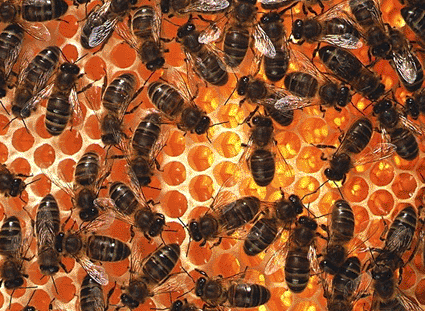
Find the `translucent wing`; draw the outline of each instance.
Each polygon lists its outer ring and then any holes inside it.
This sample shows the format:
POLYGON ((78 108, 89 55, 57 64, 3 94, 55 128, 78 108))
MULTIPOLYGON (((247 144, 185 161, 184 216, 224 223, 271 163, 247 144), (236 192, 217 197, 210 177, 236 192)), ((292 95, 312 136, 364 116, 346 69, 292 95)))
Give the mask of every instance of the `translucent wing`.
POLYGON ((194 1, 183 10, 183 12, 187 13, 194 12, 214 12, 223 10, 229 7, 229 2, 226 0, 196 0, 198 1, 194 1))
POLYGON ((179 291, 186 291, 192 287, 193 287, 193 285, 192 281, 189 276, 185 273, 176 273, 174 274, 173 274, 164 282, 158 286, 154 288, 152 294, 157 295, 157 294, 174 292, 179 291))
MULTIPOLYGON (((105 270, 102 266, 96 265, 89 260, 90 259, 85 256, 81 256, 83 257, 76 258, 77 261, 83 268, 91 278, 99 284, 103 286, 104 286, 108 285, 109 281, 108 276, 105 270)), ((103 297, 103 294, 99 297, 103 297)))
POLYGON ((301 98, 288 93, 287 95, 282 95, 284 94, 279 95, 279 97, 275 98, 268 98, 260 102, 264 105, 274 107, 274 108, 281 112, 287 112, 312 106, 314 104, 312 101, 301 98))
POLYGON ((404 226, 398 226, 393 232, 389 239, 387 237, 384 249, 397 254, 403 254, 406 250, 410 248, 412 240, 411 230, 408 228, 404 226))
POLYGON ((254 42, 255 48, 262 54, 266 56, 266 57, 273 58, 276 56, 276 50, 271 40, 259 24, 257 24, 254 28, 254 34, 253 32, 254 42))
POLYGON ((20 20, 19 24, 24 30, 24 31, 37 40, 47 42, 51 40, 51 35, 49 30, 46 26, 46 25, 42 23, 33 22, 29 23, 24 20, 20 20))
POLYGON ((119 36, 123 38, 124 41, 134 49, 137 51, 139 48, 138 44, 137 39, 130 30, 127 23, 118 23, 115 30, 119 36))
POLYGON ((362 47, 363 45, 359 38, 348 33, 346 33, 342 35, 326 35, 321 38, 321 40, 330 44, 344 48, 349 49, 358 49, 362 47))
POLYGON ((62 174, 58 174, 58 176, 49 170, 41 169, 42 173, 49 178, 49 180, 59 188, 65 192, 71 197, 73 197, 74 196, 74 192, 72 184, 65 182, 65 178, 62 174))
POLYGON ((49 94, 50 95, 54 85, 53 83, 48 85, 43 89, 33 96, 25 105, 21 110, 20 114, 22 115, 20 116, 29 115, 31 111, 35 110, 35 109, 40 102, 41 101, 48 98, 49 94))
POLYGON ((421 136, 423 136, 425 132, 425 131, 421 126, 416 124, 402 115, 399 115, 400 120, 404 126, 415 134, 421 136))
POLYGON ((89 46, 92 48, 96 47, 103 43, 112 33, 118 20, 116 19, 112 19, 114 20, 108 20, 104 23, 101 25, 93 28, 88 41, 89 46))
POLYGON ((278 4, 282 6, 290 5, 291 4, 295 1, 292 0, 260 0, 261 3, 267 5, 278 4))
POLYGON ((130 215, 125 214, 116 206, 114 201, 112 199, 108 198, 99 198, 95 200, 95 206, 99 208, 107 211, 107 214, 112 213, 113 217, 111 218, 116 218, 121 220, 131 225, 135 226, 134 218, 130 215))
POLYGON ((31 61, 31 56, 33 53, 33 51, 27 50, 21 58, 19 74, 18 79, 18 85, 21 85, 25 78, 28 74, 29 70, 31 69, 29 65, 30 65, 31 61))
POLYGON ((154 15, 152 27, 152 34, 154 38, 155 42, 159 42, 161 37, 161 28, 162 22, 161 24, 162 17, 162 13, 158 5, 155 5, 154 8, 155 15, 154 15))
POLYGON ((417 77, 418 69, 416 63, 415 58, 410 51, 404 50, 403 53, 392 53, 392 59, 395 68, 398 74, 407 82, 411 84, 415 82, 417 77))
POLYGON ((315 245, 314 246, 314 242, 313 245, 310 245, 308 255, 308 259, 310 263, 311 269, 312 270, 314 274, 318 274, 322 272, 321 268, 320 267, 315 245))
POLYGON ((199 43, 206 44, 217 41, 220 37, 222 32, 218 25, 215 23, 211 23, 206 29, 201 32, 198 38, 199 43))
MULTIPOLYGON (((74 86, 71 90, 71 91, 69 99, 72 109, 72 118, 71 123, 73 128, 74 127, 80 126, 82 125, 84 120, 84 116, 83 112, 81 108, 81 104, 78 98, 78 95, 76 90, 74 86)), ((78 127, 77 130, 79 129, 78 127)))
POLYGON ((423 311, 422 307, 414 300, 409 297, 401 291, 402 290, 397 289, 398 293, 398 296, 394 299, 398 299, 402 306, 404 306, 405 310, 414 311, 423 311))
POLYGON ((354 166, 364 165, 364 164, 376 162, 387 158, 392 156, 396 150, 396 146, 394 144, 388 143, 378 143, 373 149, 372 151, 364 155, 353 163, 354 166))
MULTIPOLYGON (((186 102, 190 102, 192 98, 191 91, 190 87, 184 78, 181 72, 173 67, 169 67, 167 71, 166 77, 169 82, 174 86, 175 86, 179 93, 182 95, 186 102)), ((186 55, 187 56, 191 58, 188 60, 192 60, 192 57, 187 52, 186 55)))
POLYGON ((80 231, 82 231, 86 233, 94 232, 98 230, 103 230, 109 228, 112 223, 113 223, 114 219, 114 215, 110 212, 105 212, 103 213, 102 213, 92 221, 85 223, 80 227, 80 231))
POLYGON ((270 275, 281 269, 285 264, 287 255, 288 255, 289 249, 290 239, 289 239, 275 252, 274 252, 267 262, 264 270, 266 275, 270 275))
POLYGON ((22 42, 19 42, 19 44, 17 44, 12 48, 14 49, 9 50, 9 53, 7 54, 5 59, 4 62, 5 77, 7 77, 10 75, 11 71, 17 60, 22 46, 22 42))

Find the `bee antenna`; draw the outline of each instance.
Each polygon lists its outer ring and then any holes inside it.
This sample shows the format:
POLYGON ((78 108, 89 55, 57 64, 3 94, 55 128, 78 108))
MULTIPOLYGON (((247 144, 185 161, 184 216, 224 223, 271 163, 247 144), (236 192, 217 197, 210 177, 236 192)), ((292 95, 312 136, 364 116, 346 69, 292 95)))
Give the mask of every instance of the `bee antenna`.
POLYGON ((233 72, 235 76, 236 80, 236 84, 235 88, 234 88, 229 96, 226 100, 224 104, 225 105, 227 105, 228 102, 233 95, 237 88, 237 85, 239 80, 235 72, 233 72))
POLYGON ((7 114, 8 115, 10 116, 10 113, 9 112, 3 104, 2 100, 1 102, 0 100, 0 104, 7 114))
POLYGON ((359 112, 364 116, 366 115, 362 112, 364 111, 362 111, 356 107, 352 101, 350 101, 350 104, 359 112))
POLYGON ((54 280, 54 278, 55 277, 51 276, 52 282, 54 287, 57 294, 59 294, 58 291, 56 284, 54 280))
MULTIPOLYGON (((193 282, 193 283, 197 283, 196 282, 194 279, 189 273, 182 265, 181 268, 190 278, 193 282)), ((178 297, 184 296, 182 295, 178 297)))
POLYGON ((11 308, 11 306, 13 295, 16 289, 13 289, 13 290, 10 296, 9 305, 8 309, 10 310, 11 308))
POLYGON ((148 188, 161 191, 162 189, 157 187, 149 186, 150 185, 146 186, 148 188))
POLYGON ((164 21, 166 21, 171 24, 177 27, 180 27, 182 25, 179 25, 171 21, 166 18, 164 18, 164 21))
POLYGON ((36 290, 34 290, 29 299, 26 305, 28 306, 30 302, 35 294, 36 290))
POLYGON ((303 201, 306 197, 314 194, 317 193, 320 189, 321 188, 327 183, 329 182, 329 179, 327 180, 320 185, 317 189, 310 193, 305 194, 300 200, 303 201))
MULTIPOLYGON (((7 123, 6 124, 3 128, 4 129, 10 125, 14 120, 18 118, 19 117, 15 117, 13 118, 7 123)), ((2 106, 4 107, 3 104, 2 106)))
POLYGON ((23 124, 28 134, 30 134, 29 130, 26 124, 24 119, 22 119, 23 124))
POLYGON ((84 58, 89 54, 87 53, 83 55, 78 58, 74 63, 74 64, 78 62, 84 58))

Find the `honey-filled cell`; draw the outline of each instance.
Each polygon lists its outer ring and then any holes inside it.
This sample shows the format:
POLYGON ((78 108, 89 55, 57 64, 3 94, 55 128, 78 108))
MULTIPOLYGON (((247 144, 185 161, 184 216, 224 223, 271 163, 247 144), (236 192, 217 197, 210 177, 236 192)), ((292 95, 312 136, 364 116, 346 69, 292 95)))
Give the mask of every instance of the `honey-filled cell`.
POLYGON ((377 190, 371 194, 368 203, 369 210, 376 216, 384 216, 389 214, 392 210, 394 206, 394 199, 392 195, 389 191, 385 190, 377 190))
POLYGON ((191 190, 190 193, 192 197, 196 200, 200 202, 202 202, 206 201, 211 198, 214 191, 214 184, 212 179, 207 175, 200 175, 193 177, 190 181, 190 186, 189 186, 191 190))
POLYGON ((12 143, 13 147, 18 151, 21 152, 25 152, 29 150, 33 145, 35 141, 34 137, 27 129, 23 127, 18 129, 13 132, 12 143))
POLYGON ((303 121, 299 129, 299 131, 302 137, 307 144, 318 144, 323 143, 324 140, 329 134, 327 125, 325 121, 321 119, 317 118, 310 118, 303 121))
POLYGON ((370 171, 370 179, 375 185, 380 186, 385 186, 387 185, 393 180, 394 176, 394 167, 387 161, 381 161, 376 163, 372 166, 372 167, 370 171))
POLYGON ((182 163, 174 161, 176 162, 171 162, 166 164, 162 169, 163 169, 163 176, 164 180, 167 184, 172 186, 176 186, 182 183, 186 180, 186 169, 185 167, 182 163))
POLYGON ((177 218, 182 216, 186 213, 188 206, 188 204, 186 196, 182 193, 176 190, 171 190, 166 193, 165 194, 161 200, 161 207, 163 211, 164 211, 166 215, 172 218, 177 218))
POLYGON ((188 156, 189 160, 189 164, 194 170, 199 171, 203 171, 209 168, 214 162, 214 157, 213 153, 210 148, 209 148, 205 146, 196 146, 190 150, 188 156))
POLYGON ((241 138, 236 133, 232 132, 228 131, 230 132, 225 132, 216 137, 213 143, 213 145, 216 151, 222 156, 227 158, 231 158, 234 157, 239 154, 242 148, 241 147, 241 138))
POLYGON ((394 194, 398 199, 405 200, 410 199, 413 195, 416 189, 417 185, 416 179, 410 174, 406 173, 402 173, 398 175, 397 175, 394 180, 391 187, 394 194))

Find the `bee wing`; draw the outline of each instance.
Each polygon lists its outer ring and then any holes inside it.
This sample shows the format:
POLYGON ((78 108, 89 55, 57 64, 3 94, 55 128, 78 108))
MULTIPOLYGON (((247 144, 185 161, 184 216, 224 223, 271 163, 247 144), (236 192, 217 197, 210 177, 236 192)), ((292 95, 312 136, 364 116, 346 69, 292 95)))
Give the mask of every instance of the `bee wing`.
POLYGON ((261 104, 266 105, 273 107, 281 112, 287 112, 312 106, 314 104, 312 101, 301 98, 291 94, 291 93, 285 91, 285 93, 281 92, 274 97, 263 100, 261 104))
POLYGON ((289 250, 290 239, 289 239, 275 252, 274 252, 267 262, 264 270, 266 275, 270 275, 281 269, 285 264, 286 258, 288 254, 289 250))
POLYGON ((109 198, 99 198, 94 201, 96 206, 102 210, 110 212, 112 212, 113 218, 116 218, 134 226, 135 225, 133 217, 130 215, 125 214, 120 211, 113 200, 109 198))
POLYGON ((21 51, 22 43, 18 43, 20 44, 16 44, 9 52, 6 57, 4 62, 5 72, 5 76, 7 77, 10 75, 11 71, 17 60, 20 52, 21 51))
POLYGON ((379 143, 375 146, 374 147, 372 151, 364 155, 353 163, 354 166, 357 166, 366 164, 379 161, 387 158, 392 156, 396 150, 396 146, 393 144, 385 142, 386 143, 379 143))
POLYGON ((31 22, 31 23, 24 21, 26 20, 22 20, 18 23, 25 32, 37 40, 47 42, 51 40, 51 35, 49 29, 43 23, 31 22))
MULTIPOLYGON (((166 80, 169 82, 179 91, 180 95, 182 95, 186 102, 190 102, 192 95, 190 87, 184 78, 181 72, 182 71, 180 71, 173 67, 169 67, 166 74, 166 80)), ((186 53, 186 58, 187 56, 189 61, 192 61, 190 53, 186 53)), ((189 70, 188 70, 188 76, 189 74, 189 70)))
POLYGON ((387 238, 386 241, 384 248, 385 249, 391 252, 399 254, 402 254, 410 247, 412 240, 411 230, 403 226, 398 226, 393 232, 390 239, 387 238))
POLYGON ((257 24, 254 28, 254 34, 253 32, 254 42, 255 48, 263 55, 270 58, 274 58, 276 55, 276 50, 271 40, 259 24, 257 24))
POLYGON ((313 245, 310 245, 308 253, 308 259, 310 263, 311 268, 314 274, 319 274, 322 272, 319 262, 315 245, 314 246, 314 242, 313 245))
POLYGON ((82 125, 84 120, 84 116, 83 112, 81 108, 81 104, 78 98, 78 95, 75 87, 72 87, 69 99, 72 109, 72 117, 71 121, 72 127, 74 127, 78 126, 77 130, 79 130, 82 125))
POLYGON ((162 22, 161 24, 162 17, 162 13, 159 6, 155 4, 154 9, 154 13, 152 28, 152 34, 156 43, 160 41, 161 34, 161 30, 162 22))
POLYGON ((177 273, 170 275, 170 277, 165 279, 165 281, 158 286, 153 289, 152 293, 155 295, 164 293, 168 293, 180 291, 187 291, 189 287, 190 288, 193 283, 192 284, 192 279, 185 273, 177 273))
POLYGON ((105 270, 102 266, 96 265, 90 261, 88 257, 84 256, 79 257, 75 259, 83 268, 91 278, 99 284, 103 286, 107 286, 109 282, 108 275, 105 270))
POLYGON ((17 81, 18 81, 18 85, 22 84, 30 69, 31 69, 29 65, 30 65, 32 57, 32 56, 34 53, 34 51, 28 50, 27 49, 21 58, 19 73, 17 81))
POLYGON ((139 49, 137 39, 133 34, 130 29, 127 23, 118 23, 116 26, 115 30, 120 37, 130 46, 137 51, 139 49))
POLYGON ((111 34, 115 27, 118 21, 118 19, 114 19, 110 20, 107 20, 106 22, 99 26, 93 28, 92 32, 90 34, 88 42, 89 46, 92 48, 96 47, 103 43, 111 34))
POLYGON ((418 70, 416 63, 417 63, 416 58, 412 53, 408 46, 404 46, 402 53, 392 53, 391 58, 395 68, 396 72, 407 82, 411 84, 416 81, 418 70))
POLYGON ((279 4, 283 6, 288 6, 294 2, 293 0, 260 0, 261 3, 267 5, 279 4))
POLYGON ((226 0, 196 0, 198 1, 194 1, 183 10, 184 13, 197 12, 214 12, 223 10, 229 7, 229 2, 226 0))
POLYGON ((66 182, 62 180, 67 180, 66 179, 61 172, 57 175, 50 171, 51 170, 41 169, 42 172, 45 176, 49 178, 49 180, 59 188, 65 192, 71 197, 75 196, 74 195, 74 192, 73 185, 67 182, 66 182))
POLYGON ((37 228, 39 229, 37 233, 37 242, 38 247, 39 251, 42 247, 42 246, 53 247, 55 239, 57 233, 54 228, 53 223, 48 219, 43 218, 41 219, 36 220, 36 224, 38 224, 37 228))
POLYGON ((343 48, 348 49, 357 49, 362 48, 363 44, 359 39, 359 38, 348 33, 346 33, 342 35, 326 35, 321 38, 321 40, 330 44, 333 45, 343 48))
POLYGON ((84 223, 80 227, 79 231, 82 231, 86 233, 94 232, 98 230, 108 229, 113 222, 115 218, 112 212, 110 210, 99 214, 100 215, 90 222, 84 223))
POLYGON ((402 306, 404 306, 405 310, 414 311, 423 311, 422 307, 419 305, 417 301, 409 297, 405 294, 398 288, 397 289, 398 294, 397 297, 394 299, 398 299, 402 306))
POLYGON ((51 83, 31 97, 31 99, 25 104, 20 113, 22 115, 26 115, 27 111, 31 111, 35 109, 40 102, 41 101, 49 97, 50 94, 53 89, 54 84, 52 83, 51 83))
POLYGON ((198 42, 202 44, 209 44, 209 43, 217 41, 220 37, 222 33, 222 32, 220 28, 216 23, 211 23, 210 25, 201 32, 198 38, 198 42))
POLYGON ((419 136, 423 136, 425 132, 425 130, 420 126, 416 124, 404 116, 403 115, 399 115, 399 117, 401 121, 404 126, 415 134, 419 136))

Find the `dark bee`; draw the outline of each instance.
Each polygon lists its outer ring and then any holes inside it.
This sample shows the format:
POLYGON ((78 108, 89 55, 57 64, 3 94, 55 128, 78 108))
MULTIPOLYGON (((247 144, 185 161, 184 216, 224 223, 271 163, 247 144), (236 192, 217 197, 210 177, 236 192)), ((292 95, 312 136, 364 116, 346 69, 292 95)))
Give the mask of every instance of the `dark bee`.
POLYGON ((117 217, 127 222, 141 231, 148 240, 161 234, 165 225, 165 218, 163 214, 154 212, 151 207, 151 202, 148 202, 143 198, 131 190, 128 186, 121 182, 115 182, 110 185, 109 192, 110 199, 105 198, 96 200, 96 204, 103 208, 111 210, 115 213, 117 217))
POLYGON ((237 83, 236 89, 239 96, 244 96, 243 101, 248 100, 253 103, 259 103, 263 105, 268 115, 275 121, 282 126, 287 126, 291 124, 294 118, 294 110, 286 107, 289 105, 281 104, 280 101, 284 99, 286 95, 282 96, 281 92, 275 92, 273 87, 262 80, 251 76, 243 76, 237 83))
POLYGON ((181 15, 189 13, 196 13, 194 12, 210 14, 218 13, 228 8, 229 6, 229 2, 225 0, 206 1, 200 0, 161 0, 160 5, 162 13, 167 14, 171 12, 170 17, 172 17, 174 13, 181 15))
POLYGON ((205 304, 203 309, 214 309, 221 306, 225 306, 237 308, 251 308, 263 305, 267 303, 271 297, 270 291, 262 285, 242 282, 239 274, 229 278, 223 278, 222 276, 214 277, 209 277, 204 271, 196 270, 203 275, 196 281, 195 290, 196 296, 200 297, 205 304))
POLYGON ((30 116, 33 111, 38 107, 35 107, 49 89, 46 85, 56 69, 61 51, 57 46, 50 46, 38 53, 38 54, 19 75, 18 85, 15 91, 15 94, 12 106, 12 112, 16 117, 24 119, 30 116))
POLYGON ((400 12, 407 25, 408 25, 420 40, 425 41, 425 28, 424 23, 425 13, 425 9, 420 7, 414 6, 407 6, 403 8, 402 8, 400 12))
POLYGON ((82 46, 86 49, 91 49, 103 44, 105 44, 113 32, 117 23, 123 21, 126 16, 128 15, 132 5, 134 5, 138 2, 135 0, 108 0, 101 6, 93 10, 88 16, 86 22, 83 27, 80 40, 82 46))
POLYGON ((327 300, 327 307, 329 311, 349 310, 353 310, 354 304, 358 299, 362 297, 362 292, 358 290, 360 284, 361 262, 357 257, 348 257, 341 266, 338 273, 333 278, 331 288, 324 286, 324 295, 327 300))
POLYGON ((191 220, 188 226, 190 236, 194 241, 198 242, 202 241, 200 245, 204 246, 208 241, 218 239, 214 244, 214 246, 220 245, 223 236, 230 235, 250 222, 251 222, 257 217, 261 210, 261 203, 259 199, 253 196, 243 197, 239 199, 231 201, 223 192, 219 192, 219 193, 212 204, 209 211, 199 218, 191 220))
POLYGON ((400 81, 409 92, 414 92, 420 89, 424 80, 424 76, 422 64, 414 52, 410 43, 401 31, 390 27, 388 30, 392 48, 389 63, 396 72, 400 81))
POLYGON ((181 88, 176 88, 166 83, 156 81, 158 82, 151 83, 148 88, 148 95, 151 101, 165 116, 167 118, 176 122, 178 128, 183 131, 188 132, 195 133, 199 135, 205 134, 211 126, 211 120, 205 111, 201 110, 193 101, 191 96, 181 88))
MULTIPOLYGON (((310 276, 310 259, 309 253, 314 247, 314 243, 317 227, 317 222, 313 219, 302 215, 298 220, 295 228, 290 237, 289 251, 288 252, 285 263, 285 280, 288 287, 293 293, 301 293, 307 286, 310 276)), ((270 268, 265 270, 270 273, 270 268)))
POLYGON ((270 208, 266 211, 266 215, 257 221, 250 230, 244 242, 243 250, 249 256, 254 256, 262 252, 272 244, 280 234, 282 230, 289 230, 296 221, 298 215, 302 213, 303 209, 303 205, 299 197, 294 194, 285 199, 282 192, 282 199, 272 203, 270 208))
MULTIPOLYGON (((112 81, 103 92, 102 103, 103 106, 107 111, 101 120, 102 142, 106 145, 110 145, 114 146, 119 145, 123 138, 127 138, 127 136, 123 131, 123 125, 122 123, 124 115, 127 113, 127 109, 132 100, 137 97, 141 90, 142 89, 136 90, 137 79, 132 73, 123 73, 112 81)), ((106 78, 105 83, 106 85, 106 78)))
POLYGON ((55 239, 55 248, 58 253, 64 256, 69 256, 74 258, 96 282, 102 285, 108 285, 108 277, 103 267, 94 265, 91 260, 96 261, 116 262, 126 259, 130 254, 130 248, 123 242, 117 239, 105 236, 93 234, 89 234, 101 228, 109 225, 112 221, 110 214, 104 213, 94 220, 83 225, 79 230, 75 231, 70 230, 66 232, 60 232, 55 239))
POLYGON ((290 56, 289 52, 289 48, 286 42, 285 29, 284 31, 283 22, 279 14, 275 12, 270 12, 263 15, 260 20, 260 24, 265 33, 271 41, 275 49, 276 53, 275 57, 264 56, 264 71, 266 76, 270 81, 275 82, 279 81, 283 78, 287 71, 289 64, 290 56))
POLYGON ((292 29, 292 36, 296 43, 301 45, 305 42, 310 43, 315 43, 324 42, 347 49, 356 49, 361 48, 363 44, 360 40, 362 36, 351 17, 337 5, 326 12, 315 17, 302 20, 298 19, 293 22, 292 29))
POLYGON ((170 308, 170 311, 196 311, 200 310, 192 303, 189 303, 186 298, 183 301, 179 300, 174 301, 170 308))
POLYGON ((344 182, 350 169, 360 164, 363 161, 360 159, 354 163, 351 158, 351 154, 359 154, 364 150, 371 140, 373 130, 373 126, 370 120, 366 118, 360 118, 353 123, 346 133, 340 145, 329 161, 329 166, 331 167, 325 169, 324 174, 329 180, 342 181, 344 182))
POLYGON ((16 289, 23 285, 24 281, 24 277, 29 277, 24 273, 23 264, 24 260, 28 260, 25 256, 28 249, 30 240, 23 239, 20 221, 16 216, 12 216, 5 219, 0 230, 0 255, 4 256, 0 269, 1 281, 4 285, 6 289, 16 289))
POLYGON ((339 270, 347 259, 347 252, 346 245, 354 236, 354 232, 355 220, 353 210, 347 201, 341 199, 336 201, 333 205, 331 216, 331 224, 330 228, 322 226, 327 233, 327 244, 326 249, 323 255, 323 260, 319 263, 324 272, 334 275, 339 272, 339 270))
POLYGON ((324 6, 321 0, 261 0, 261 7, 266 10, 273 10, 281 8, 284 8, 284 12, 290 9, 294 6, 299 3, 303 3, 302 4, 303 13, 306 15, 308 14, 307 10, 315 15, 318 15, 314 10, 312 7, 313 5, 318 4, 320 7, 323 14, 324 6))
POLYGON ((410 205, 398 213, 388 232, 385 241, 384 249, 374 249, 378 254, 373 260, 371 270, 374 291, 373 295, 372 310, 411 310, 415 304, 405 302, 410 300, 396 287, 399 283, 395 275, 395 271, 399 269, 399 277, 401 282, 402 272, 402 268, 408 263, 404 263, 402 259, 403 254, 410 248, 416 228, 417 220, 416 210, 410 205))
POLYGON ((30 177, 22 174, 14 174, 9 170, 5 164, 0 164, 0 193, 3 193, 7 198, 8 196, 15 197, 20 196, 25 189, 27 185, 21 178, 24 177, 30 177))
POLYGON ((380 78, 376 74, 369 70, 351 53, 335 46, 327 46, 319 49, 319 54, 320 58, 326 67, 341 80, 348 84, 357 92, 371 100, 375 100, 384 94, 385 87, 380 78))
POLYGON ((406 115, 410 115, 414 120, 418 119, 420 114, 425 114, 425 93, 424 89, 420 89, 419 91, 415 93, 412 97, 408 97, 405 102, 404 110, 404 114, 406 115))
POLYGON ((32 22, 42 22, 57 19, 66 13, 68 9, 68 5, 65 1, 61 0, 48 1, 40 0, 24 0, 22 3, 22 15, 23 19, 32 22))
POLYGON ((379 123, 380 129, 384 136, 389 136, 389 141, 395 148, 395 150, 400 157, 409 161, 413 160, 419 155, 419 148, 418 143, 414 134, 413 129, 417 130, 417 134, 422 134, 421 130, 416 128, 414 124, 410 122, 396 109, 391 100, 387 99, 383 99, 374 105, 373 110, 374 115, 376 115, 379 123))
POLYGON ((189 20, 187 23, 178 28, 177 36, 186 55, 186 57, 192 65, 195 71, 202 79, 211 84, 217 86, 224 86, 228 81, 228 72, 224 69, 225 67, 218 55, 208 46, 206 44, 200 43, 199 38, 201 33, 197 31, 195 25, 189 20))
POLYGON ((7 93, 8 81, 10 75, 13 67, 17 60, 22 46, 24 35, 24 30, 19 25, 15 24, 11 24, 4 28, 0 35, 0 98, 5 97, 7 93))
POLYGON ((103 295, 103 291, 102 286, 90 277, 90 275, 86 275, 83 280, 81 286, 79 298, 80 300, 80 307, 82 311, 97 311, 106 310, 106 306, 103 295))
POLYGON ((60 135, 65 129, 71 117, 71 114, 75 113, 79 105, 79 103, 75 86, 77 80, 83 75, 80 74, 80 69, 76 64, 67 62, 59 66, 59 71, 54 82, 52 93, 49 98, 46 109, 46 114, 45 125, 47 130, 51 135, 56 136, 60 135))
POLYGON ((38 207, 35 223, 35 232, 37 240, 38 258, 38 263, 42 274, 49 276, 56 274, 59 270, 60 262, 59 254, 55 248, 55 239, 60 229, 60 221, 59 208, 55 199, 50 193, 47 196, 43 198, 38 207))
POLYGON ((137 270, 128 284, 125 288, 125 292, 121 296, 121 302, 130 309, 138 308, 139 304, 143 304, 147 299, 161 292, 161 285, 166 285, 166 282, 170 276, 171 271, 175 268, 180 256, 180 248, 178 244, 170 244, 163 246, 144 259, 143 263, 138 263, 136 267, 137 270))

